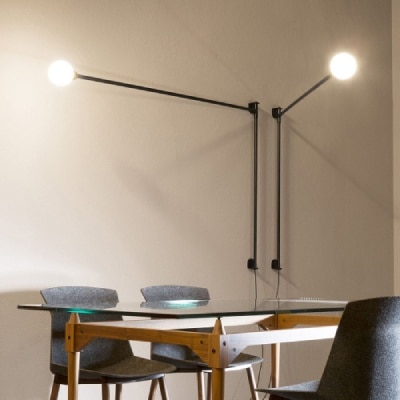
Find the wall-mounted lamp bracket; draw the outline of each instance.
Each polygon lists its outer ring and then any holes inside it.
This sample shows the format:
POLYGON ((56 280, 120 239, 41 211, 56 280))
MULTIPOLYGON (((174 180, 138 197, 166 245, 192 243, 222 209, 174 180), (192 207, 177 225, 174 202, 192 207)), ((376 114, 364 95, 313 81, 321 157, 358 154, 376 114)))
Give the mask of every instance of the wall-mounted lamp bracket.
POLYGON ((253 258, 249 258, 247 264, 247 268, 253 270, 257 270, 258 268, 254 259, 253 258))
POLYGON ((272 117, 276 120, 277 126, 277 178, 276 183, 277 187, 276 191, 277 195, 276 216, 276 258, 271 261, 271 269, 278 271, 282 269, 280 260, 281 258, 281 191, 281 124, 282 116, 288 111, 305 98, 330 79, 332 75, 328 74, 300 96, 293 101, 285 108, 278 107, 272 108, 272 117))
POLYGON ((259 102, 252 102, 248 104, 248 109, 251 114, 257 114, 258 112, 258 108, 259 102))
POLYGON ((272 117, 275 119, 279 118, 280 116, 281 118, 281 114, 282 108, 280 107, 275 107, 277 108, 272 108, 272 117))
POLYGON ((253 115, 254 123, 253 131, 254 143, 254 155, 253 200, 253 258, 248 260, 247 267, 254 270, 258 269, 257 266, 257 254, 258 210, 258 127, 258 108, 259 102, 252 102, 245 106, 220 101, 212 99, 189 95, 185 94, 156 88, 106 79, 82 74, 74 72, 74 79, 78 79, 110 85, 132 89, 154 93, 162 95, 175 97, 198 102, 207 103, 230 108, 247 111, 253 115))
POLYGON ((249 112, 253 115, 254 120, 253 133, 253 258, 249 259, 247 263, 247 269, 257 270, 257 258, 258 216, 258 108, 259 102, 252 102, 248 104, 248 108, 249 112))
POLYGON ((280 265, 280 261, 277 259, 273 259, 271 263, 271 269, 276 270, 280 270, 282 269, 280 265))
POLYGON ((272 117, 277 121, 277 179, 276 183, 277 187, 276 224, 276 258, 271 261, 271 269, 278 271, 282 269, 280 260, 281 256, 281 186, 281 120, 283 115, 298 103, 317 89, 331 78, 331 75, 327 75, 296 99, 284 108, 278 107, 272 108, 272 117))

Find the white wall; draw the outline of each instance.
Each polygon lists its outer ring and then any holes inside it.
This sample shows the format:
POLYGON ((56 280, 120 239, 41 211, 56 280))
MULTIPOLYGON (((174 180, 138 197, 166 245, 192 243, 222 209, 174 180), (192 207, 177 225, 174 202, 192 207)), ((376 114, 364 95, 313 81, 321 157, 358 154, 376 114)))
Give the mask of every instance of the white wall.
MULTIPOLYGON (((40 302, 39 288, 72 284, 107 286, 118 289, 121 300, 140 300, 139 287, 161 283, 177 283, 209 286, 213 298, 253 298, 254 274, 246 269, 247 260, 252 254, 252 119, 249 113, 77 81, 64 90, 50 86, 45 75, 50 60, 68 58, 79 72, 242 104, 260 101, 260 202, 258 296, 274 297, 277 279, 269 264, 275 256, 275 122, 270 116, 272 106, 285 106, 326 74, 328 59, 336 50, 352 51, 361 63, 358 76, 350 82, 329 82, 287 114, 283 122, 282 270, 280 295, 352 299, 393 293, 393 218, 391 35, 391 2, 370 0, 198 1, 51 1, 2 0, 0 16, 0 237, 1 359, 0 397, 10 400, 46 399, 51 379, 48 369, 48 315, 16 310, 17 303, 40 302)), ((330 344, 289 345, 283 353, 283 383, 318 377, 330 344), (311 366, 304 370, 304 356, 311 366)), ((176 376, 167 378, 171 398, 186 400, 188 391, 194 389, 194 379, 183 382, 176 376)), ((228 377, 227 399, 239 399, 248 395, 243 373, 228 377)), ((127 386, 125 398, 139 391, 138 398, 146 398, 147 384, 127 386)), ((86 399, 98 399, 99 391, 85 388, 81 392, 86 399)), ((148 346, 134 344, 135 352, 147 355, 148 346)), ((266 362, 261 384, 267 384, 269 367, 266 362)))

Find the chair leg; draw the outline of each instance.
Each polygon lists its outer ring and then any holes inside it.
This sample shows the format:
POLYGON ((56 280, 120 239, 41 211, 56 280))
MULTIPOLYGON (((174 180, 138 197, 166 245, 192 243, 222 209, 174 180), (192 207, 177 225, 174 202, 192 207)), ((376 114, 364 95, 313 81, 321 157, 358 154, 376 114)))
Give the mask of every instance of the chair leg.
POLYGON ((50 395, 50 400, 57 400, 59 392, 60 384, 58 383, 56 383, 56 378, 54 375, 53 382, 53 383, 50 395))
POLYGON ((253 369, 252 367, 248 367, 247 369, 246 367, 247 376, 249 384, 252 400, 258 400, 258 392, 256 392, 256 383, 253 369))
POLYGON ((197 378, 198 396, 198 400, 204 400, 204 378, 205 374, 203 371, 199 370, 196 372, 197 378))
POLYGON ((151 381, 151 383, 149 393, 148 400, 153 400, 155 397, 155 395, 158 383, 158 379, 155 379, 151 381))
POLYGON ((115 387, 115 400, 121 400, 122 388, 122 384, 116 384, 115 387))
POLYGON ((165 377, 162 377, 158 379, 161 393, 161 396, 162 400, 169 400, 169 398, 165 382, 165 377))
POLYGON ((108 383, 104 382, 101 384, 102 388, 102 400, 110 400, 110 394, 109 387, 108 383))

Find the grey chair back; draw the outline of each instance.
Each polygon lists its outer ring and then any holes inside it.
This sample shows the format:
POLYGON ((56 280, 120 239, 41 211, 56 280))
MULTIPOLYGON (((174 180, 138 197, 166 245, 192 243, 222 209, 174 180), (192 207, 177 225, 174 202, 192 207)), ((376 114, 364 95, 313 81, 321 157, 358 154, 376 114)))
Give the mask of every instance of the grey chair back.
POLYGON ((338 399, 355 400, 400 400, 400 297, 384 297, 350 302, 344 312, 317 392, 323 398, 334 400, 338 399))
MULTIPOLYGON (((208 289, 206 288, 190 286, 172 285, 160 285, 158 286, 150 286, 141 289, 141 293, 146 301, 152 302, 174 300, 210 300, 210 295, 208 289)), ((191 369, 195 368, 195 364, 191 363, 191 360, 196 363, 200 362, 198 356, 187 347, 186 346, 157 343, 152 343, 151 348, 152 358, 159 361, 171 362, 171 359, 175 360, 174 364, 177 368, 184 369, 191 369)), ((191 329, 198 331, 209 331, 209 329, 191 329)))
POLYGON ((259 389, 263 392, 270 393, 270 400, 349 400, 400 400, 400 297, 382 297, 350 302, 344 310, 325 368, 320 381, 312 381, 279 388, 259 389))
MULTIPOLYGON (((118 302, 118 296, 116 290, 101 288, 81 286, 64 286, 41 290, 41 294, 46 303, 52 305, 66 305, 75 307, 104 309, 106 308, 115 307, 118 302)), ((133 355, 129 342, 120 340, 96 339, 85 347, 81 353, 80 367, 82 370, 89 369, 94 369, 119 362, 125 358, 133 355)), ((65 327, 70 315, 65 312, 51 311, 51 359, 50 368, 53 374, 58 374, 65 375, 67 372, 68 358, 65 348, 65 327)), ((83 322, 89 322, 115 320, 121 319, 114 315, 100 314, 80 314, 80 320, 83 322)), ((84 370, 80 373, 82 378, 91 378, 90 374, 85 375, 84 370)))
POLYGON ((159 286, 152 286, 146 287, 141 289, 141 292, 144 297, 146 301, 154 302, 158 301, 179 300, 210 300, 210 295, 208 289, 200 287, 177 285, 161 285, 159 286))

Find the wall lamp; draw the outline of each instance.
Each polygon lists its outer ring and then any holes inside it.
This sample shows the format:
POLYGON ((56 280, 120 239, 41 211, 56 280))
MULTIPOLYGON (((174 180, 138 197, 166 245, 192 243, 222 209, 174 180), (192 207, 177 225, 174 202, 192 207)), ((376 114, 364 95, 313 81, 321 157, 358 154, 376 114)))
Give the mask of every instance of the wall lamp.
POLYGON ((143 91, 169 96, 176 97, 199 102, 207 103, 230 108, 247 111, 253 115, 253 207, 253 257, 248 259, 247 264, 247 269, 257 270, 257 243, 258 221, 258 129, 258 102, 250 102, 247 106, 243 106, 216 100, 169 91, 133 84, 112 80, 105 79, 87 75, 80 74, 75 71, 71 64, 63 60, 59 60, 52 63, 48 70, 48 76, 51 82, 58 86, 65 86, 71 83, 74 79, 78 79, 143 91))
POLYGON ((343 52, 336 55, 331 59, 330 66, 330 73, 305 92, 286 107, 285 108, 277 107, 272 109, 272 117, 276 120, 277 124, 277 190, 276 223, 276 258, 271 261, 271 268, 278 271, 282 269, 281 264, 281 122, 282 116, 302 100, 326 82, 332 77, 334 77, 339 80, 346 80, 351 78, 357 71, 357 63, 355 58, 351 54, 343 52))

